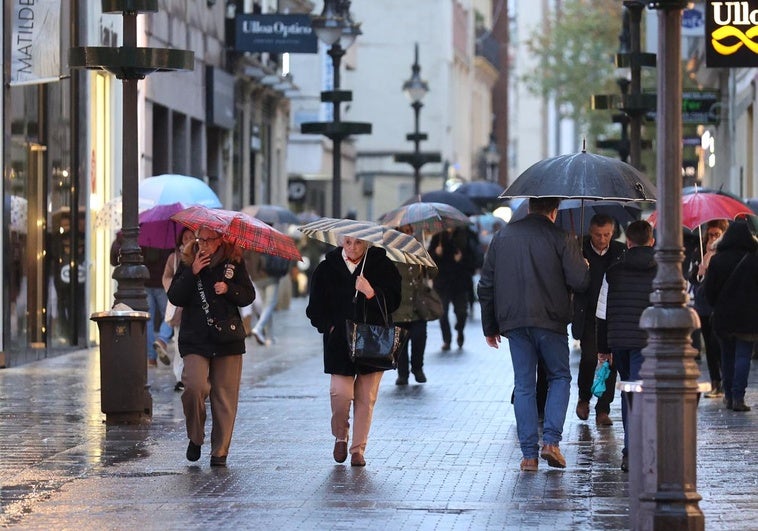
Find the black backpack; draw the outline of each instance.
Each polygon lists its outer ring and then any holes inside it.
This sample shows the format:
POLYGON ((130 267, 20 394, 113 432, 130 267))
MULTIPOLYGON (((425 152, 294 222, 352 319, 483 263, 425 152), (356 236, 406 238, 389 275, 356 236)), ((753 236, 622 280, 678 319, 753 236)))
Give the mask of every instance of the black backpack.
POLYGON ((263 269, 269 277, 279 278, 289 274, 291 267, 291 262, 289 259, 277 256, 263 254, 263 269))

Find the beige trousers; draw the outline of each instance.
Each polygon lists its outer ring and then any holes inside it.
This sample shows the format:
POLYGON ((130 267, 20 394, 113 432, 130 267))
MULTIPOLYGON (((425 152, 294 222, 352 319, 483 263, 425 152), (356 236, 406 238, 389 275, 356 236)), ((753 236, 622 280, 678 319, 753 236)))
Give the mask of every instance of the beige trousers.
POLYGON ((351 454, 364 454, 370 428, 374 407, 378 394, 378 389, 384 372, 375 372, 367 374, 361 374, 354 376, 331 375, 330 391, 332 415, 331 421, 332 433, 337 439, 348 440, 350 425, 349 419, 351 401, 353 405, 353 432, 352 443, 349 450, 351 454))
POLYGON ((182 399, 188 437, 195 444, 202 445, 205 438, 206 401, 210 396, 210 403, 212 419, 211 440, 211 456, 226 456, 231 442, 238 404, 242 367, 242 355, 232 355, 207 358, 201 355, 190 354, 184 356, 184 366, 182 374, 182 381, 185 386, 182 399))

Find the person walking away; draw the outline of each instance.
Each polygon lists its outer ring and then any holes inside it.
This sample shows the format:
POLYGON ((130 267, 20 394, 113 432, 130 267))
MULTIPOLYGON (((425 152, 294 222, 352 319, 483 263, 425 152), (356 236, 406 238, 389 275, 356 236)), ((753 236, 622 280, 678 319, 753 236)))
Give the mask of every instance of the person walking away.
POLYGON ((501 335, 508 337, 515 382, 514 405, 519 442, 523 456, 520 467, 522 471, 538 471, 539 434, 536 392, 537 363, 541 360, 547 374, 548 390, 544 417, 542 450, 539 454, 552 467, 565 468, 566 462, 559 448, 569 401, 571 378, 567 329, 572 316, 571 297, 573 292, 585 291, 589 283, 588 265, 577 240, 555 224, 560 199, 556 198, 529 198, 529 214, 523 219, 509 223, 494 236, 486 255, 477 290, 481 311, 482 328, 487 344, 498 349, 501 335))
MULTIPOLYGON (((164 288, 167 293, 179 266, 185 246, 190 246, 195 243, 195 237, 193 232, 185 227, 182 231, 177 240, 177 247, 174 253, 170 255, 165 264, 162 280, 164 288)), ((161 324, 162 330, 160 335, 154 343, 154 347, 159 356, 164 356, 168 357, 167 348, 167 343, 162 337, 172 338, 174 334, 174 329, 179 327, 181 322, 181 315, 182 311, 181 307, 175 307, 174 314, 170 319, 164 319, 164 323, 161 324), (171 329, 169 333, 163 332, 164 324, 171 329)), ((181 380, 181 376, 183 368, 183 360, 176 348, 172 362, 172 367, 176 382, 174 389, 176 391, 181 391, 185 388, 181 380)))
POLYGON ((185 388, 182 394, 182 401, 189 441, 185 457, 192 462, 199 460, 205 439, 206 401, 210 399, 212 421, 210 466, 225 467, 233 433, 237 409, 242 368, 242 355, 245 351, 244 331, 239 338, 225 339, 212 334, 215 324, 237 318, 242 328, 238 307, 249 305, 255 298, 255 291, 242 258, 242 250, 222 241, 220 234, 206 227, 201 227, 196 233, 196 245, 185 245, 181 262, 168 291, 168 297, 172 304, 183 308, 178 340, 179 351, 184 361, 182 378, 185 388))
POLYGON ((382 248, 369 247, 366 241, 344 236, 339 247, 328 252, 313 272, 306 314, 312 325, 323 335, 324 361, 324 372, 330 374, 331 430, 335 440, 333 455, 336 462, 341 463, 347 459, 350 424, 349 420, 351 403, 353 408, 353 423, 352 442, 350 446, 351 466, 365 466, 366 462, 364 457, 374 408, 383 371, 358 366, 351 360, 346 323, 346 319, 375 324, 385 324, 380 305, 385 305, 388 312, 393 312, 398 308, 401 298, 401 276, 382 248))
POLYGON ((711 325, 718 338, 721 349, 721 373, 725 407, 736 412, 746 412, 752 409, 744 402, 746 392, 754 343, 758 340, 758 249, 758 243, 745 220, 737 220, 728 227, 717 247, 717 252, 711 258, 704 280, 705 297, 713 309, 711 325))
MULTIPOLYGON (((396 385, 407 385, 409 376, 409 350, 410 352, 410 371, 414 376, 417 383, 425 383, 427 378, 423 370, 424 356, 427 338, 427 321, 422 318, 415 306, 415 301, 421 296, 422 290, 427 289, 427 271, 423 266, 399 263, 395 265, 402 278, 402 299, 399 307, 392 315, 394 323, 409 331, 408 341, 405 342, 398 357, 398 361, 396 385)), ((406 234, 413 235, 413 228, 409 224, 395 229, 406 234)))
MULTIPOLYGON (((587 290, 574 296, 572 331, 573 337, 580 341, 581 355, 577 379, 578 401, 576 408, 576 416, 582 420, 588 420, 595 371, 598 363, 595 313, 599 294, 605 273, 609 266, 619 260, 625 249, 624 244, 613 239, 617 224, 612 217, 604 214, 596 214, 591 219, 589 225, 589 235, 583 239, 583 255, 589 261, 590 284, 587 290)), ((613 424, 609 414, 615 392, 616 370, 614 365, 610 363, 610 374, 606 382, 606 391, 597 401, 595 408, 595 418, 597 426, 608 426, 613 424)))
POLYGON ((279 300, 280 285, 282 278, 288 275, 291 270, 292 262, 285 258, 257 253, 252 253, 258 255, 251 260, 255 264, 251 274, 258 293, 261 298, 262 310, 255 325, 250 332, 259 345, 266 346, 271 344, 273 336, 271 329, 271 321, 279 300))
POLYGON ((452 339, 451 328, 448 314, 451 303, 456 318, 455 329, 457 333, 457 347, 462 348, 464 341, 464 329, 468 314, 468 309, 472 287, 472 280, 475 269, 474 264, 475 257, 469 250, 469 242, 468 229, 464 227, 448 228, 448 229, 432 236, 428 250, 438 266, 438 274, 433 283, 435 289, 438 293, 443 303, 443 314, 439 321, 443 340, 442 351, 449 351, 452 339))
POLYGON ((700 330, 702 337, 702 347, 705 352, 707 366, 711 383, 711 390, 703 395, 707 398, 716 398, 723 397, 723 391, 721 373, 721 352, 719 342, 711 327, 711 318, 712 308, 706 299, 703 287, 703 283, 711 258, 716 253, 716 245, 728 226, 728 222, 722 219, 709 221, 706 225, 705 233, 700 245, 692 251, 690 262, 690 271, 688 277, 692 290, 693 300, 693 307, 700 319, 700 330))
MULTIPOLYGON (((640 327, 640 319, 643 312, 650 304, 650 296, 657 269, 652 226, 646 221, 641 220, 630 223, 626 230, 627 249, 621 260, 611 265, 606 272, 598 299, 596 312, 598 336, 598 361, 608 361, 614 363, 622 381, 637 381, 643 360, 642 349, 647 345, 647 332, 640 327)), ((622 400, 622 421, 624 429, 624 446, 622 453, 621 469, 628 472, 628 414, 626 400, 622 400)))
MULTIPOLYGON (((148 305, 149 317, 146 328, 148 367, 156 367, 158 358, 164 365, 169 365, 171 361, 166 353, 165 349, 159 354, 155 347, 156 341, 156 328, 160 329, 157 337, 166 344, 170 339, 172 331, 168 325, 164 326, 163 316, 165 315, 167 298, 165 289, 162 284, 162 276, 165 263, 173 251, 172 249, 164 249, 142 246, 143 263, 149 272, 149 278, 145 279, 144 284, 148 305)), ((115 266, 119 265, 122 236, 120 230, 112 245, 110 253, 111 265, 115 266)))

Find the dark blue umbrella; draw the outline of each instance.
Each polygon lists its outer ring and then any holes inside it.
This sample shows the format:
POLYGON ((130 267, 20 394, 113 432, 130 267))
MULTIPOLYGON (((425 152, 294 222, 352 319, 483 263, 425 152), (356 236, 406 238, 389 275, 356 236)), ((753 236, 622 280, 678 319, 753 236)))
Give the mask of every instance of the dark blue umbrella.
POLYGON ((478 204, 494 202, 499 202, 499 196, 504 192, 504 187, 498 183, 482 180, 475 180, 463 184, 454 190, 455 193, 460 193, 466 196, 478 204))

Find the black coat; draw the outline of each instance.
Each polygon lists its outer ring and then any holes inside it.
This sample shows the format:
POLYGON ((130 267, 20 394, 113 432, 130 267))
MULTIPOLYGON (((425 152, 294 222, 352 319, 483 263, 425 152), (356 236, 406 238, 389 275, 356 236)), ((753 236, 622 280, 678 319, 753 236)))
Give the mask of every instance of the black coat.
MULTIPOLYGON (((375 324, 384 323, 379 304, 384 299, 388 313, 393 313, 398 307, 401 300, 401 277, 395 266, 387 257, 383 249, 371 246, 366 253, 363 275, 371 284, 377 295, 370 300, 366 300, 365 296, 359 291, 355 305, 353 302, 356 278, 360 274, 363 263, 359 263, 352 275, 342 257, 342 248, 338 247, 327 253, 324 259, 316 268, 311 279, 310 296, 306 314, 313 326, 323 335, 324 353, 324 373, 351 376, 359 371, 350 359, 346 328, 346 319, 375 324)), ((361 373, 374 372, 370 369, 360 369, 361 373)))
POLYGON ((744 222, 734 222, 729 226, 717 248, 716 254, 711 258, 703 283, 706 300, 713 306, 712 327, 717 334, 722 337, 733 335, 755 336, 758 332, 758 296, 756 282, 758 278, 758 258, 755 254, 758 249, 758 243, 744 222), (744 256, 745 262, 740 264, 744 256))
POLYGON ((191 267, 181 262, 167 293, 170 303, 183 308, 178 341, 178 346, 181 356, 188 354, 200 354, 209 358, 214 356, 240 354, 245 352, 244 339, 229 344, 215 344, 210 337, 206 314, 202 307, 201 299, 197 284, 198 277, 202 280, 203 289, 209 304, 209 312, 213 318, 222 319, 233 316, 239 317, 238 307, 250 305, 255 300, 255 291, 243 261, 229 262, 223 259, 223 246, 213 258, 210 265, 201 270, 198 276, 193 275, 191 267), (228 292, 222 295, 215 295, 214 284, 223 280, 228 286, 228 292))

